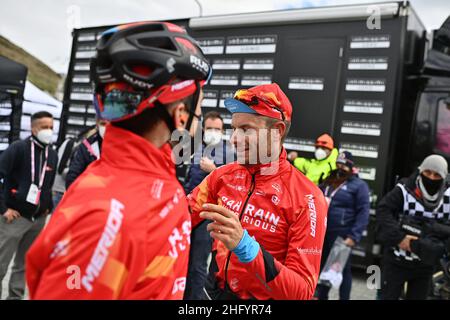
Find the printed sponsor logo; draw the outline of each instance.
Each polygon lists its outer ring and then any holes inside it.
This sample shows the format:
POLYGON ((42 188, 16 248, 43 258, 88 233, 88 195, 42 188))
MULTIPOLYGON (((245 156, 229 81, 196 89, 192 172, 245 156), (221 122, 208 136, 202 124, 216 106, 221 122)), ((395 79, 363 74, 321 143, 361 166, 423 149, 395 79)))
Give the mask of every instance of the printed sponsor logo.
POLYGON ((151 194, 154 199, 159 199, 161 198, 161 194, 163 186, 164 186, 164 182, 162 180, 158 179, 156 180, 155 180, 151 188, 151 194))
POLYGON ((181 90, 193 84, 194 82, 194 80, 187 80, 175 84, 171 86, 171 90, 172 92, 181 90))
POLYGON ((267 194, 265 192, 260 190, 256 190, 255 193, 255 195, 261 196, 265 196, 267 194))
POLYGON ((232 278, 231 281, 230 286, 233 290, 237 290, 238 289, 238 285, 239 281, 237 278, 232 278))
POLYGON ((275 183, 273 185, 272 183, 272 187, 276 192, 280 193, 281 192, 281 188, 279 184, 275 183))
POLYGON ((82 278, 82 286, 90 293, 93 289, 92 284, 99 275, 102 270, 109 255, 109 249, 113 244, 122 224, 124 204, 115 199, 111 199, 111 205, 110 212, 103 232, 92 257, 89 264, 86 269, 85 274, 82 278))
POLYGON ((242 201, 237 201, 227 198, 229 197, 223 196, 221 198, 223 205, 227 207, 229 209, 235 212, 236 215, 239 215, 240 209, 241 211, 242 201))
POLYGON ((138 79, 136 79, 132 77, 127 74, 124 74, 123 77, 125 80, 133 84, 142 88, 150 89, 154 86, 151 84, 149 84, 145 82, 138 79))
POLYGON ((421 234, 422 232, 421 230, 412 226, 408 225, 403 225, 402 228, 407 231, 409 231, 415 234, 421 234))
POLYGON ((190 243, 191 227, 191 220, 187 220, 182 223, 181 232, 178 228, 174 228, 171 235, 169 237, 169 241, 171 248, 168 255, 175 259, 179 257, 179 252, 182 252, 189 248, 190 243))
POLYGON ((316 208, 314 200, 314 196, 311 194, 307 195, 306 196, 308 202, 308 206, 310 221, 310 235, 313 237, 315 237, 316 233, 316 229, 317 215, 316 208))
POLYGON ((272 198, 272 202, 276 205, 278 205, 280 201, 279 197, 275 195, 273 195, 272 198))
POLYGON ((64 256, 68 254, 68 246, 70 242, 70 239, 63 239, 65 240, 58 241, 55 245, 54 249, 50 256, 50 259, 55 259, 53 258, 64 256))
POLYGON ((175 70, 174 66, 176 63, 175 59, 171 57, 172 58, 169 58, 166 62, 166 69, 167 69, 169 73, 173 73, 175 70))
POLYGON ((183 277, 175 279, 174 284, 172 291, 172 295, 176 294, 178 292, 183 292, 185 291, 186 283, 186 277, 183 277))
MULTIPOLYGON (((252 204, 248 203, 244 211, 242 221, 264 230, 268 230, 273 233, 275 232, 280 219, 280 216, 270 211, 259 208, 252 204)), ((221 198, 223 206, 234 212, 238 217, 242 207, 242 201, 238 201, 230 199, 226 196, 222 196, 221 198)))
POLYGON ((243 173, 239 173, 235 174, 235 179, 245 179, 245 174, 243 173))
POLYGON ((322 253, 322 249, 316 247, 314 248, 297 248, 298 253, 301 255, 316 255, 320 256, 322 253))
POLYGON ((239 185, 235 185, 228 183, 227 182, 227 186, 231 188, 232 189, 239 191, 239 192, 246 191, 246 188, 243 186, 239 185))
POLYGON ((190 61, 193 66, 197 69, 204 72, 204 73, 208 73, 209 71, 209 65, 204 61, 198 57, 194 55, 190 55, 190 61))

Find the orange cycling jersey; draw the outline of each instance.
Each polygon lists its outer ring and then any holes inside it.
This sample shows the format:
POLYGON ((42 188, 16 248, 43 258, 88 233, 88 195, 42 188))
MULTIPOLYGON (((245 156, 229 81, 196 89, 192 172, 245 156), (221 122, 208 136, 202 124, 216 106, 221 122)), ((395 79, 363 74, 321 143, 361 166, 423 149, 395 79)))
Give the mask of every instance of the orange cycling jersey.
POLYGON ((53 215, 48 225, 39 236, 27 254, 26 263, 26 277, 31 299, 182 299, 185 287, 190 241, 191 222, 184 192, 175 175, 175 169, 170 158, 171 150, 167 144, 159 150, 146 140, 130 132, 110 125, 107 130, 103 144, 102 157, 91 165, 71 186, 53 215))

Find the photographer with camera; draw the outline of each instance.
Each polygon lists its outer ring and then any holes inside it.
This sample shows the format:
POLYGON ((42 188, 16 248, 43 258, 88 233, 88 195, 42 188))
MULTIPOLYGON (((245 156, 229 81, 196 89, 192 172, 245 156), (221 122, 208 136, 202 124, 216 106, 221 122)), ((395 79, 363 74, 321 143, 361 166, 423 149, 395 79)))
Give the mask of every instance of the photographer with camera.
POLYGON ((437 225, 443 225, 449 221, 450 207, 450 187, 446 181, 448 170, 448 164, 442 156, 436 155, 429 155, 422 163, 415 172, 408 178, 402 179, 380 202, 376 212, 377 220, 377 235, 379 240, 385 247, 382 264, 382 275, 381 300, 399 300, 406 282, 407 286, 405 299, 410 300, 421 300, 427 298, 433 272, 440 259, 444 254, 447 241, 446 237, 434 231, 437 225))

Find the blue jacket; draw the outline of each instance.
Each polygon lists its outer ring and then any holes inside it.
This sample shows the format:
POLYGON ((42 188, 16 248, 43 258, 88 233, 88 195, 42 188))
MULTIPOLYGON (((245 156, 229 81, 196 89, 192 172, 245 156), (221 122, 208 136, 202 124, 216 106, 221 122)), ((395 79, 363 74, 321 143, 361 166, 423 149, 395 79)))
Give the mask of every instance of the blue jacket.
MULTIPOLYGON (((370 209, 369 191, 368 184, 355 175, 348 178, 331 199, 328 212, 327 221, 327 232, 337 233, 344 238, 349 237, 356 242, 360 241, 369 221, 369 207, 370 209)), ((330 197, 334 190, 326 181, 320 187, 326 197, 330 197)))
POLYGON ((196 186, 200 184, 203 180, 209 173, 203 171, 200 167, 200 160, 203 155, 213 160, 216 166, 217 167, 235 161, 236 158, 234 152, 231 145, 224 140, 220 145, 216 146, 207 146, 203 143, 201 147, 202 148, 198 148, 194 155, 192 163, 189 168, 185 182, 184 187, 186 194, 189 194, 196 186))

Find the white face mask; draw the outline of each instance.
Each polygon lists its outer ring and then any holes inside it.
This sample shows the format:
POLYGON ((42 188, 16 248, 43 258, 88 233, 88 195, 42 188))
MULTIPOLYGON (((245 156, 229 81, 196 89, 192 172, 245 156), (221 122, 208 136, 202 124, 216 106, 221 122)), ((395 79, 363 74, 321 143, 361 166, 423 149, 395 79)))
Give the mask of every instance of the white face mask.
POLYGON ((315 158, 318 160, 322 160, 326 158, 327 158, 327 154, 326 151, 320 148, 317 148, 315 151, 315 158))
POLYGON ((44 130, 40 130, 37 134, 37 139, 41 142, 45 144, 50 144, 52 141, 53 134, 53 130, 49 129, 42 129, 44 130))
POLYGON ((102 139, 103 139, 106 131, 106 126, 105 126, 101 125, 103 126, 98 126, 98 132, 102 139))
POLYGON ((218 144, 221 142, 222 138, 222 134, 220 131, 214 130, 206 130, 203 138, 204 142, 208 145, 213 145, 218 144))

